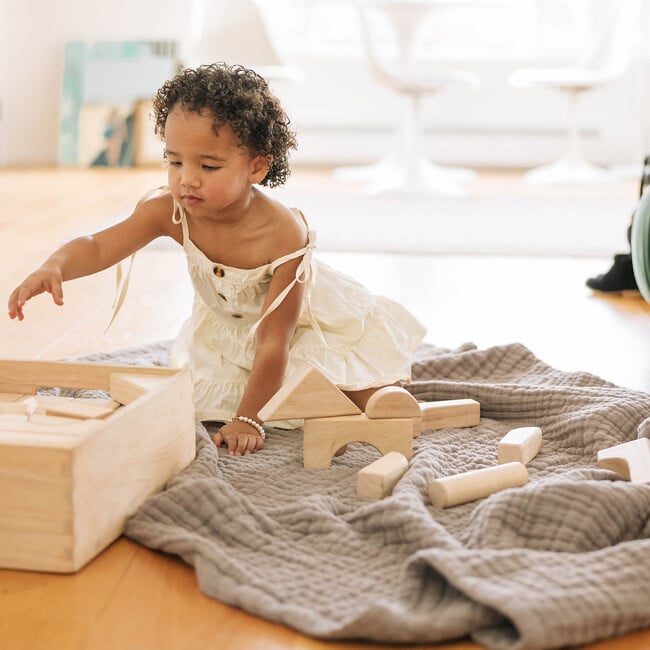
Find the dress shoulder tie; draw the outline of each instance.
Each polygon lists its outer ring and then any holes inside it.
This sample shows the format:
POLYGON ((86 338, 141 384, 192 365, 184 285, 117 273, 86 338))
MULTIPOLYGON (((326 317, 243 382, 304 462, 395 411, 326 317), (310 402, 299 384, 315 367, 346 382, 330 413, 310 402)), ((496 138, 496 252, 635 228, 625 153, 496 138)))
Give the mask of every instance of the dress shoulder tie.
MULTIPOLYGON (((132 269, 136 253, 134 253, 129 257, 126 273, 124 273, 123 266, 123 261, 118 262, 116 266, 116 285, 111 317, 109 322, 105 329, 104 336, 108 331, 121 309, 127 293, 132 269)), ((151 190, 144 194, 136 204, 136 208, 148 200, 154 197, 154 195, 168 191, 168 187, 164 186, 160 186, 151 190)), ((176 203, 174 211, 172 215, 172 222, 179 223, 174 220, 176 212, 176 203)))
POLYGON ((247 336, 246 345, 247 352, 252 356, 252 346, 258 327, 265 318, 279 307, 296 284, 305 284, 305 298, 307 314, 314 329, 318 334, 323 345, 328 346, 311 308, 311 289, 315 281, 317 273, 317 267, 313 256, 316 240, 316 232, 309 228, 304 216, 298 211, 307 229, 308 240, 306 246, 275 260, 271 263, 271 270, 275 271, 278 267, 287 262, 302 256, 302 259, 297 268, 293 279, 275 298, 257 321, 252 326, 247 336))

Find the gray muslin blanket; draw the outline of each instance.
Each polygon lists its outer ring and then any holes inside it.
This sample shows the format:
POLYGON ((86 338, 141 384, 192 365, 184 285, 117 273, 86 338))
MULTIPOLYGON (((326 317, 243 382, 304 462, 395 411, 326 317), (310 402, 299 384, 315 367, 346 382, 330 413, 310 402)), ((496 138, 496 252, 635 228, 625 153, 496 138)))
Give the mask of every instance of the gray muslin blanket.
MULTIPOLYGON (((623 389, 587 373, 558 371, 542 362, 521 344, 479 350, 470 344, 452 351, 422 345, 414 359, 411 392, 420 400, 474 398, 481 403, 481 423, 477 427, 425 432, 414 441, 414 454, 408 470, 389 498, 369 503, 356 497, 356 472, 380 455, 369 445, 354 444, 326 470, 302 468, 302 431, 270 431, 264 448, 252 456, 232 457, 215 448, 201 424, 196 429, 198 448, 196 460, 161 492, 148 499, 129 521, 125 534, 144 545, 179 556, 194 567, 201 591, 210 596, 317 638, 434 643, 466 636, 493 649, 549 649, 585 643, 650 626, 650 485, 631 484, 596 466, 597 451, 650 433, 650 394, 623 389), (512 427, 539 426, 543 429, 543 450, 529 464, 530 481, 524 487, 506 490, 479 501, 443 510, 430 505, 426 486, 431 479, 497 464, 497 443, 512 427)), ((110 355, 113 362, 166 365, 167 344, 110 355)))

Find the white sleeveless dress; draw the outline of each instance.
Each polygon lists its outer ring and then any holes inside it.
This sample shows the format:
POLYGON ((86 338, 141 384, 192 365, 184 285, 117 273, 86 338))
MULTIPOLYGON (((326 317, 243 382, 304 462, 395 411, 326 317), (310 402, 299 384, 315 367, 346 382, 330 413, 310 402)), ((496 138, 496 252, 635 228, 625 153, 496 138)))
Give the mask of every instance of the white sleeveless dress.
MULTIPOLYGON (((357 390, 410 380, 412 353, 425 336, 426 328, 401 305, 387 298, 373 295, 359 283, 314 258, 315 232, 309 229, 302 213, 293 208, 292 213, 307 229, 308 241, 305 247, 256 269, 240 269, 213 262, 192 242, 183 207, 176 204, 173 219, 182 224, 183 244, 195 293, 192 312, 172 346, 172 366, 192 368, 196 417, 201 421, 228 421, 235 416, 248 380, 255 353, 255 332, 262 319, 279 305, 296 282, 306 283, 303 305, 291 344, 285 378, 305 362, 310 363, 342 390, 357 390), (262 315, 262 308, 273 273, 281 264, 302 256, 295 278, 262 315)), ((300 422, 293 421, 273 424, 288 427, 298 426, 300 422)))

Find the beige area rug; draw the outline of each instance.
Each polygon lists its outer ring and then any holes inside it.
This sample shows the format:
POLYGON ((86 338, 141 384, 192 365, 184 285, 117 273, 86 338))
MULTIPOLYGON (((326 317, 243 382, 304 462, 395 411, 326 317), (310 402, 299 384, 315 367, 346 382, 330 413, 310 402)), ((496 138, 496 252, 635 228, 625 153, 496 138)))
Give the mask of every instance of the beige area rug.
POLYGON ((627 251, 626 231, 637 200, 633 188, 525 188, 514 182, 512 188, 473 187, 464 197, 454 198, 425 194, 420 195, 392 193, 370 195, 358 187, 342 187, 341 182, 308 187, 290 182, 286 188, 265 191, 288 205, 300 208, 318 235, 318 249, 332 251, 363 251, 423 254, 464 254, 607 257, 614 253, 627 251))

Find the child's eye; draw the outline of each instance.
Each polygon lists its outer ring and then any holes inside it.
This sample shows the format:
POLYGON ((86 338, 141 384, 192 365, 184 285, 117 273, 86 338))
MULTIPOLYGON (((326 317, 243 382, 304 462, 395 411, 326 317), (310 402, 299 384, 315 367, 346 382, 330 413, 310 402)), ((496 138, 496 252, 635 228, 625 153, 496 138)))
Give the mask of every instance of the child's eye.
POLYGON ((177 161, 167 161, 170 166, 179 167, 181 166, 181 162, 177 161))
POLYGON ((219 169, 219 167, 204 165, 203 168, 204 169, 207 171, 214 171, 218 169, 219 169))

